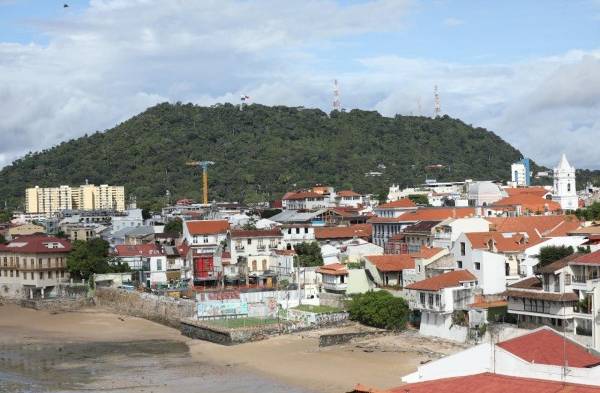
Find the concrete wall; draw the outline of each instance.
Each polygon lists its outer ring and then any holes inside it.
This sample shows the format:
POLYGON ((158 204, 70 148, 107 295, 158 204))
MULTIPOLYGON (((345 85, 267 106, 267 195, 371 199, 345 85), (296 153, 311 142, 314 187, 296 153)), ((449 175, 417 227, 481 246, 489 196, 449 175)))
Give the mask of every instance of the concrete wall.
POLYGON ((96 305, 110 308, 119 313, 151 320, 169 326, 179 328, 181 319, 195 316, 196 312, 196 301, 185 299, 178 299, 167 297, 162 297, 145 293, 129 292, 122 290, 110 288, 97 288, 95 295, 96 305))
POLYGON ((345 296, 343 295, 324 292, 319 293, 319 301, 320 305, 333 307, 340 308, 345 308, 345 296))
POLYGON ((231 329, 222 328, 207 324, 200 321, 186 318, 181 320, 180 329, 183 335, 196 339, 204 340, 223 345, 233 345, 248 342, 261 340, 265 338, 269 335, 280 333, 283 327, 277 324, 255 327, 231 329))
POLYGON ((330 325, 346 321, 349 315, 347 312, 323 313, 316 313, 303 311, 295 309, 289 309, 288 312, 288 320, 293 320, 297 326, 299 321, 307 327, 316 326, 321 326, 330 325))
POLYGON ((458 342, 466 342, 468 335, 468 328, 461 326, 452 326, 452 318, 451 314, 445 314, 423 311, 422 313, 419 334, 426 336, 432 336, 458 342))
POLYGON ((91 298, 59 298, 55 299, 25 299, 20 301, 20 305, 25 308, 31 308, 37 310, 44 310, 52 312, 65 312, 77 310, 94 305, 94 300, 91 298))

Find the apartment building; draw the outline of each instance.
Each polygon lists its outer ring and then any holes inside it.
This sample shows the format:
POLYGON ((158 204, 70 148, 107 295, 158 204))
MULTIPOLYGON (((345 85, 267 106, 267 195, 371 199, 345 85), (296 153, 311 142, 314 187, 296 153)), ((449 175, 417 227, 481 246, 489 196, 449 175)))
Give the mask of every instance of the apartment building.
POLYGON ((78 187, 72 187, 64 185, 57 187, 42 187, 36 186, 25 190, 25 209, 27 214, 44 214, 48 215, 67 210, 106 210, 125 211, 125 194, 123 186, 117 186, 85 184, 78 187))

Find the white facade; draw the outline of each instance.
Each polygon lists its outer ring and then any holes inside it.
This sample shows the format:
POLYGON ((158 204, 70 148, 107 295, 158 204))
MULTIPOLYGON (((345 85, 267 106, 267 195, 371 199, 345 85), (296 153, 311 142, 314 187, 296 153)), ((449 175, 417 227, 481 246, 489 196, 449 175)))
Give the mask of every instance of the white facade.
POLYGON ((462 233, 481 232, 488 232, 490 224, 487 220, 477 217, 468 217, 470 218, 451 219, 444 221, 435 227, 435 230, 433 243, 433 247, 437 247, 451 249, 458 238, 462 233))
POLYGON ((527 186, 526 181, 526 168, 524 164, 522 163, 513 163, 511 166, 511 179, 512 183, 516 186, 527 186))
POLYGON ((142 213, 142 209, 130 209, 126 211, 127 215, 125 216, 115 216, 111 217, 112 227, 112 234, 120 230, 127 228, 135 227, 139 227, 144 225, 144 221, 142 213))
POLYGON ((236 264, 241 260, 245 260, 247 263, 249 275, 259 275, 268 270, 274 270, 278 265, 278 258, 273 251, 282 249, 282 236, 278 230, 269 230, 262 234, 257 233, 261 231, 248 231, 248 234, 241 234, 242 231, 232 231, 230 242, 231 258, 231 263, 236 264))
POLYGON ((480 181, 468 184, 468 199, 470 203, 474 206, 484 206, 489 205, 501 199, 507 195, 505 193, 500 186, 490 181, 480 181))
POLYGON ((576 210, 578 207, 578 199, 576 191, 576 181, 575 168, 569 164, 564 153, 558 165, 554 170, 553 200, 560 203, 562 210, 576 210))
POLYGON ((567 247, 571 246, 575 249, 588 240, 583 236, 564 236, 551 238, 532 246, 524 250, 525 259, 521 263, 519 267, 520 271, 523 275, 528 277, 534 275, 534 268, 539 262, 538 256, 541 248, 549 246, 561 246, 563 245, 567 247))
POLYGON ((283 236, 283 240, 284 248, 289 250, 293 249, 295 245, 305 242, 311 242, 315 241, 315 237, 314 228, 309 224, 304 225, 298 224, 293 225, 285 225, 281 227, 282 232, 283 236))
POLYGON ((403 377, 402 381, 406 383, 412 383, 452 377, 472 375, 482 373, 494 373, 519 377, 559 381, 564 377, 566 382, 600 386, 600 367, 584 368, 569 367, 566 374, 561 366, 531 363, 496 345, 486 342, 465 350, 419 366, 417 371, 403 377))
POLYGON ((365 256, 370 255, 383 255, 384 251, 383 247, 377 245, 366 241, 366 240, 357 238, 345 241, 340 247, 341 251, 340 257, 343 261, 347 263, 358 262, 365 256))

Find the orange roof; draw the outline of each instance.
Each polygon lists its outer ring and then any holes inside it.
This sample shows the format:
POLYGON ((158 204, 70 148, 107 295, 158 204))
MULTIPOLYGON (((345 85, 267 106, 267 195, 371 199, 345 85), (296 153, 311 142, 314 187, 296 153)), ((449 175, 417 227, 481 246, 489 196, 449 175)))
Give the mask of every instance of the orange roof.
POLYGON ((415 262, 414 257, 408 254, 392 254, 390 255, 381 255, 365 256, 364 258, 375 266, 379 271, 384 272, 395 272, 407 269, 415 269, 415 262))
POLYGON ((527 334, 496 344, 500 347, 526 361, 532 363, 559 366, 563 366, 566 362, 569 367, 578 367, 582 368, 600 365, 600 357, 591 354, 582 346, 568 339, 566 339, 560 334, 549 328, 542 328, 527 334))
POLYGON ((493 207, 498 206, 512 206, 521 205, 523 209, 533 213, 540 212, 540 213, 547 212, 555 212, 561 210, 561 206, 558 202, 546 199, 540 196, 533 194, 522 193, 522 194, 509 195, 509 196, 501 199, 492 204, 493 207))
POLYGON ((569 262, 570 266, 572 264, 593 265, 600 265, 600 250, 594 252, 582 255, 569 262))
POLYGON ((522 251, 529 247, 530 247, 543 241, 534 231, 528 238, 524 234, 518 233, 505 234, 500 232, 473 232, 465 234, 473 249, 490 249, 490 242, 493 242, 493 245, 498 252, 515 252, 522 251))
POLYGON ((475 281, 476 277, 467 270, 456 270, 413 283, 406 287, 408 289, 430 291, 438 291, 441 289, 459 286, 462 282, 475 281))
POLYGON ((280 229, 257 229, 249 230, 239 229, 237 230, 232 230, 230 234, 232 238, 247 238, 268 237, 282 237, 283 235, 280 229))
POLYGON ((431 258, 436 255, 445 250, 444 248, 432 247, 422 247, 418 253, 414 253, 410 254, 412 256, 416 258, 420 258, 427 259, 431 258))
POLYGON ((444 207, 442 208, 419 208, 419 210, 407 212, 397 217, 374 217, 369 220, 370 223, 401 222, 435 221, 442 221, 449 218, 462 218, 475 215, 475 209, 471 207, 444 207))
POLYGON ((337 196, 344 197, 348 197, 359 196, 361 195, 351 190, 343 190, 338 192, 337 191, 337 196))
POLYGON ((282 199, 285 200, 297 200, 309 198, 325 198, 322 194, 310 191, 303 191, 299 192, 292 192, 286 193, 282 199))
POLYGON ((372 233, 372 225, 368 224, 356 224, 351 226, 341 227, 319 227, 315 228, 315 238, 318 239, 351 238, 356 237, 366 238, 371 237, 372 233))
POLYGON ((348 274, 348 270, 344 264, 336 263, 332 263, 334 264, 323 265, 316 269, 317 274, 318 273, 330 275, 344 275, 348 274))
POLYGON ((142 256, 147 257, 156 256, 160 256, 164 255, 157 245, 153 243, 147 243, 149 244, 129 245, 116 245, 116 254, 121 257, 129 257, 142 256))
POLYGON ((404 208, 416 208, 417 206, 411 199, 407 198, 403 198, 398 200, 387 203, 381 204, 376 207, 376 209, 383 209, 404 208))
POLYGON ((193 221, 185 221, 185 223, 189 233, 192 235, 204 235, 219 234, 226 233, 229 229, 229 222, 226 220, 195 220, 193 221))
POLYGON ((491 223, 494 230, 501 232, 519 232, 536 233, 542 237, 551 237, 566 236, 568 232, 572 231, 580 227, 581 223, 575 216, 569 215, 552 215, 550 216, 530 216, 508 217, 486 217, 485 219, 491 223))
POLYGON ((377 392, 386 393, 462 393, 466 392, 473 393, 582 393, 600 393, 600 386, 595 386, 569 383, 560 381, 554 381, 510 376, 491 373, 483 373, 472 375, 438 379, 404 385, 384 391, 372 390, 358 384, 353 392, 358 393, 373 393, 377 392))
POLYGON ((528 187, 508 188, 504 188, 504 190, 509 196, 522 195, 526 194, 530 195, 534 195, 539 197, 543 197, 551 192, 542 187, 536 187, 528 187))

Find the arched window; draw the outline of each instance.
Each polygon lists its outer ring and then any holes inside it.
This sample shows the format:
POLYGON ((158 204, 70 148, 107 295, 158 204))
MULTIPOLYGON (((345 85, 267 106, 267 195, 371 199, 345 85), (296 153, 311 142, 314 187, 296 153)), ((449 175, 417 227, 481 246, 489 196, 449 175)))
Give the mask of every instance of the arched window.
POLYGON ((567 192, 570 192, 571 190, 571 183, 568 183, 567 186, 567 192))

